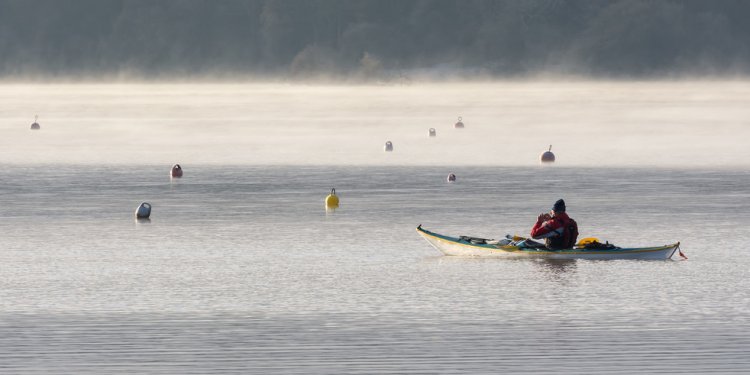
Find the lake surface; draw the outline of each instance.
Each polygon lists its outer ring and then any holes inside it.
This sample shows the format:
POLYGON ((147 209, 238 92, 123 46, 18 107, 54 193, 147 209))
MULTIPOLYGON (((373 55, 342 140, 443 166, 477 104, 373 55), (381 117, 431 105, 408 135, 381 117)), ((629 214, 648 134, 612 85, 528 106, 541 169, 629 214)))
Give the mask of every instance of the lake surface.
POLYGON ((0 93, 0 373, 170 373, 399 374, 406 373, 750 373, 750 293, 748 289, 747 224, 750 220, 750 158, 746 143, 750 136, 750 84, 730 82, 517 82, 391 86, 327 86, 267 84, 1 84, 0 93), (659 245, 681 241, 687 261, 544 261, 444 257, 416 234, 416 225, 444 234, 495 238, 509 234, 528 234, 536 216, 564 197, 570 215, 579 222, 581 237, 597 237, 623 247, 659 245), (154 204, 151 221, 134 221, 133 212, 143 200, 154 204), (326 213, 322 202, 333 187, 341 198, 340 209, 326 213), (551 143, 558 162, 543 168, 537 158, 551 143), (170 181, 168 171, 174 162, 183 165, 184 178, 170 181), (386 140, 394 141, 394 153, 382 152, 386 140), (28 130, 37 113, 42 130, 28 130), (462 116, 466 129, 452 129, 457 117, 462 116), (455 183, 445 182, 449 172, 458 175, 455 183), (430 127, 438 130, 435 139, 427 136, 430 127))
POLYGON ((472 167, 450 168, 459 181, 446 184, 446 167, 342 167, 184 166, 185 178, 171 182, 164 166, 6 166, 0 167, 1 238, 0 269, 0 372, 17 373, 249 373, 521 373, 747 372, 750 368, 750 312, 744 232, 750 216, 749 173, 741 170, 722 170, 472 167), (579 222, 582 236, 596 236, 620 245, 653 245, 681 241, 688 261, 584 261, 560 262, 443 257, 413 231, 418 224, 440 232, 491 237, 528 232, 537 214, 548 209, 558 197, 566 198, 569 213, 579 222), (154 205, 151 222, 134 222, 132 211, 144 199, 154 205), (341 196, 341 207, 333 213, 324 211, 323 200, 333 186, 341 196))

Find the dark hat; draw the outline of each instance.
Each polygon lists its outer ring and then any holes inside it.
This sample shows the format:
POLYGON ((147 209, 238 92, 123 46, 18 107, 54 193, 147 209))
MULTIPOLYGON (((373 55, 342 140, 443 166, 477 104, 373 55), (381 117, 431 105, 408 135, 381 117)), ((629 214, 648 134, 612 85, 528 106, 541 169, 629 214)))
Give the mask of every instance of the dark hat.
POLYGON ((565 212, 566 210, 566 208, 565 203, 563 199, 560 199, 555 202, 555 203, 552 210, 556 212, 565 212))

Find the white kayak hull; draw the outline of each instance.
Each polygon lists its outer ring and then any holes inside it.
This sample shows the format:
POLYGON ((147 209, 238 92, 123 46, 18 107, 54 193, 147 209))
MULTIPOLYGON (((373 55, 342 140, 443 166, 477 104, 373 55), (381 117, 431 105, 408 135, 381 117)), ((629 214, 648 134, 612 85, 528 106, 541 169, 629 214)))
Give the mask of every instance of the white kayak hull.
POLYGON ((637 248, 595 249, 568 249, 564 250, 532 249, 519 248, 515 246, 490 244, 477 244, 465 241, 459 238, 441 235, 424 229, 419 226, 416 231, 430 244, 445 255, 452 256, 502 258, 520 258, 518 257, 553 259, 588 259, 597 260, 620 259, 663 260, 670 259, 679 248, 679 242, 671 245, 637 248))

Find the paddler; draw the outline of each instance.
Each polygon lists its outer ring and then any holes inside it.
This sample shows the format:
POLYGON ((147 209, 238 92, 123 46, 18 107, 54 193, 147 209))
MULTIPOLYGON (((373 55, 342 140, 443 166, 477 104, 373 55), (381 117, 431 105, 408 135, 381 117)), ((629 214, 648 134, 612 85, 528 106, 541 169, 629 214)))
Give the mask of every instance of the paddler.
POLYGON ((545 239, 545 244, 547 248, 552 250, 569 249, 573 248, 576 242, 578 234, 578 230, 577 223, 567 215, 565 203, 563 199, 559 199, 554 204, 552 210, 548 213, 543 213, 538 216, 537 221, 531 231, 531 237, 535 239, 545 239))

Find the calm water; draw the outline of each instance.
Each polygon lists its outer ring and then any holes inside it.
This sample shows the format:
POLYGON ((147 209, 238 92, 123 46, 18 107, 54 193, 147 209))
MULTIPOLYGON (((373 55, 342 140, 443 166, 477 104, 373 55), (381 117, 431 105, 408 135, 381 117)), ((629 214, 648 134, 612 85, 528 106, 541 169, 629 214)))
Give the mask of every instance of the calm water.
POLYGON ((169 165, 97 165, 5 164, 0 166, 0 368, 3 373, 540 373, 690 373, 750 371, 750 293, 748 289, 747 224, 750 220, 750 172, 736 168, 687 169, 534 167, 286 167, 183 165, 186 177, 171 183, 167 176, 169 165), (537 215, 562 196, 581 228, 581 237, 596 236, 619 245, 658 245, 680 240, 688 261, 543 261, 451 258, 441 256, 413 231, 418 224, 442 233, 495 237, 511 233, 526 234, 537 215), (134 222, 133 211, 142 200, 154 204, 151 222, 134 222), (341 196, 341 208, 326 214, 322 201, 332 186, 341 196), (447 172, 457 173, 457 183, 445 183, 447 172))

